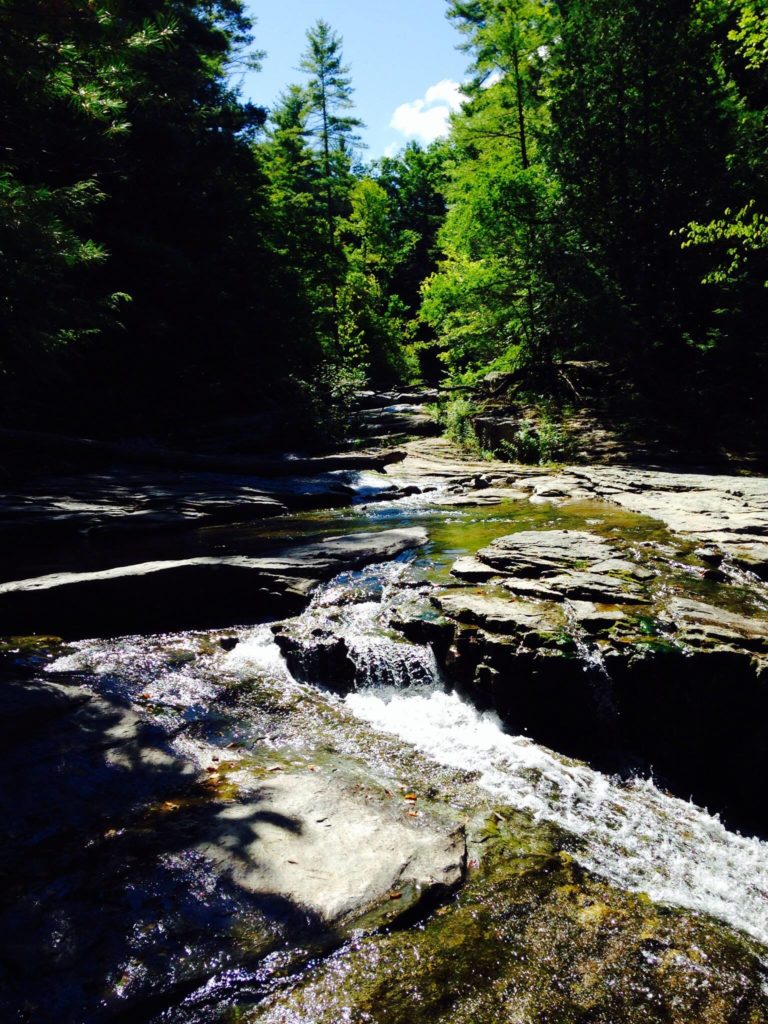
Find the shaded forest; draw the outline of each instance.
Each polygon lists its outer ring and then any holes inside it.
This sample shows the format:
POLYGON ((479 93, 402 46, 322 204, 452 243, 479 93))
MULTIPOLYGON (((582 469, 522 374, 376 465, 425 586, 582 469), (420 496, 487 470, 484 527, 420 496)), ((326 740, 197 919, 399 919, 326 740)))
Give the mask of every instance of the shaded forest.
POLYGON ((244 101, 237 88, 239 70, 259 65, 258 35, 239 0, 0 0, 0 406, 3 425, 77 431, 97 436, 158 431, 208 418, 288 408, 297 440, 318 424, 343 434, 345 401, 356 387, 421 381, 443 385, 448 395, 468 394, 491 374, 508 375, 539 394, 554 392, 564 362, 595 360, 620 372, 639 394, 659 389, 680 408, 705 417, 716 403, 758 422, 768 367, 768 146, 768 22, 765 0, 483 0, 448 0, 447 13, 462 33, 469 66, 464 107, 453 117, 450 137, 424 149, 412 143, 396 157, 366 163, 341 37, 323 20, 309 29, 299 78, 271 109, 244 101))

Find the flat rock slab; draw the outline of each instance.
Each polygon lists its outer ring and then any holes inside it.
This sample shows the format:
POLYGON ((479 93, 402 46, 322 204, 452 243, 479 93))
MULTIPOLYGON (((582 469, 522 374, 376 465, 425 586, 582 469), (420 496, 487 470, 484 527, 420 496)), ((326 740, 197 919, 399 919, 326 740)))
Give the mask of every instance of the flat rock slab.
POLYGON ((589 467, 572 471, 582 486, 592 487, 594 497, 601 497, 631 511, 660 520, 673 531, 716 544, 737 563, 762 574, 768 573, 768 479, 764 477, 750 477, 696 473, 683 473, 615 467, 589 467))
POLYGON ((326 578, 346 568, 354 568, 378 560, 384 561, 393 558, 407 550, 421 546, 427 542, 428 534, 422 527, 374 532, 362 532, 328 539, 321 542, 285 549, 271 557, 250 560, 261 570, 286 575, 320 575, 326 578))
POLYGON ((240 886, 253 893, 276 893, 305 908, 327 925, 366 912, 382 900, 400 903, 406 889, 426 892, 452 889, 462 881, 466 859, 466 844, 462 828, 431 825, 427 827, 407 817, 402 802, 380 794, 356 792, 350 784, 322 772, 307 775, 279 774, 261 788, 257 805, 243 801, 222 809, 216 818, 216 841, 202 843, 197 850, 240 886))
POLYGON ((609 575, 586 571, 574 571, 534 580, 523 578, 502 579, 501 583, 502 587, 519 596, 547 600, 561 601, 566 599, 580 601, 595 601, 605 604, 643 604, 648 602, 648 595, 639 588, 609 575))
MULTIPOLYGON (((534 501, 560 504, 571 501, 602 500, 660 521, 673 531, 718 546, 736 565, 768 577, 768 478, 645 469, 621 466, 572 466, 559 473, 547 469, 472 458, 445 438, 422 438, 404 445, 405 457, 397 466, 388 467, 387 472, 415 485, 443 488, 447 485, 474 487, 481 481, 484 487, 506 488, 534 501)), ((461 505, 462 496, 454 498, 461 505)))
POLYGON ((768 651, 768 621, 762 618, 748 617, 695 600, 679 598, 672 598, 667 602, 666 615, 678 626, 680 638, 686 643, 696 646, 713 646, 723 644, 760 651, 768 651))
POLYGON ((440 433, 440 428, 436 421, 416 405, 398 404, 383 408, 366 410, 359 414, 356 429, 361 436, 376 438, 405 435, 434 435, 440 433))
POLYGON ((467 581, 483 581, 483 565, 493 574, 499 577, 503 588, 524 598, 554 601, 569 599, 595 601, 607 604, 641 604, 647 601, 647 596, 640 583, 653 578, 655 574, 619 556, 618 552, 604 539, 587 531, 565 530, 527 531, 498 538, 479 552, 476 559, 459 561, 453 568, 454 575, 467 581))
POLYGON ((480 583, 487 582, 499 575, 498 571, 474 556, 463 556, 455 561, 451 569, 451 574, 461 580, 471 583, 480 583))
POLYGON ((6 840, 0 860, 5 869, 30 856, 34 848, 79 829, 88 830, 111 818, 118 810, 126 816, 135 805, 162 798, 195 780, 196 768, 174 757, 161 730, 143 722, 124 702, 97 695, 83 686, 66 686, 42 680, 4 680, 0 681, 0 768, 5 781, 0 798, 6 840))
POLYGON ((0 539, 26 535, 45 540, 46 532, 59 537, 67 531, 92 533, 105 530, 142 531, 200 526, 208 524, 245 521, 276 516, 289 510, 348 504, 354 496, 355 491, 336 475, 326 473, 311 477, 295 476, 274 478, 187 472, 169 473, 151 469, 143 473, 130 470, 111 470, 103 473, 56 477, 36 481, 23 491, 8 492, 0 498, 0 539))
POLYGON ((356 402, 357 408, 362 410, 387 408, 396 405, 405 405, 419 406, 439 401, 439 393, 437 389, 427 389, 420 391, 395 391, 385 392, 363 391, 356 394, 356 402))
POLYGON ((596 535, 585 531, 565 530, 527 531, 498 538, 478 553, 479 559, 494 568, 510 575, 526 578, 535 578, 555 574, 565 569, 585 569, 596 563, 607 561, 616 553, 608 542, 596 535))
POLYGON ((528 500, 529 496, 525 491, 512 488, 500 488, 485 487, 476 490, 455 494, 438 494, 430 495, 430 505, 451 508, 496 506, 505 501, 515 501, 528 500))
POLYGON ((82 685, 0 676, 0 801, 5 841, 0 852, 0 924, 4 937, 0 1017, 20 1021, 40 994, 39 1020, 112 1020, 116 1012, 130 1020, 149 1019, 147 1003, 160 993, 170 1007, 224 969, 251 968, 271 952, 301 948, 321 934, 336 943, 345 927, 373 929, 426 907, 462 882, 466 867, 465 829, 455 820, 437 820, 352 766, 295 767, 296 752, 281 750, 285 770, 265 769, 258 746, 242 754, 147 723, 125 702, 82 685), (126 996, 117 983, 127 964, 139 961, 146 968, 126 996), (237 783, 223 781, 218 774, 224 761, 237 783))
MULTIPOLYGON (((486 486, 514 486, 521 475, 520 468, 501 462, 490 462, 471 456, 443 437, 428 437, 409 442, 402 446, 406 457, 396 465, 387 467, 386 473, 406 482, 422 486, 443 486, 447 484, 467 484, 474 487, 476 482, 481 482, 486 486)), ((526 467, 526 475, 530 475, 530 470, 526 467)))
POLYGON ((68 639, 230 625, 276 618, 299 611, 319 581, 375 561, 384 561, 425 543, 428 535, 422 528, 352 534, 314 544, 282 549, 271 558, 205 557, 171 561, 156 561, 85 573, 61 573, 0 584, 0 628, 5 635, 30 635, 34 633, 63 636, 68 639))
POLYGON ((346 452, 316 455, 285 454, 259 457, 242 454, 213 454, 167 449, 157 445, 134 441, 117 443, 23 430, 0 429, 0 437, 9 467, 28 466, 31 460, 69 464, 78 467, 108 467, 132 465, 169 468, 174 472, 189 470, 201 472, 245 474, 251 476, 308 476, 342 470, 379 469, 402 458, 404 453, 392 449, 346 452))
POLYGON ((480 593, 459 590, 438 593, 433 599, 436 606, 446 615, 462 624, 477 625, 491 633, 498 633, 523 638, 533 638, 556 630, 564 624, 565 619, 559 607, 543 604, 537 604, 480 593))
MULTIPOLYGON (((341 453, 331 457, 275 459, 269 464, 259 463, 260 474, 216 472, 179 467, 176 471, 153 465, 138 470, 133 466, 110 466, 102 471, 40 477, 9 487, 0 497, 0 581, 33 574, 48 564, 62 569, 101 568, 127 561, 114 549, 122 542, 147 549, 133 560, 150 559, 163 541, 176 547, 169 557, 203 553, 197 545, 205 543, 200 529, 215 526, 255 523, 293 511, 349 506, 361 495, 360 472, 380 471, 405 454, 392 449, 387 451, 341 453)), ((382 476, 382 485, 363 488, 372 497, 399 497, 399 491, 382 476)))

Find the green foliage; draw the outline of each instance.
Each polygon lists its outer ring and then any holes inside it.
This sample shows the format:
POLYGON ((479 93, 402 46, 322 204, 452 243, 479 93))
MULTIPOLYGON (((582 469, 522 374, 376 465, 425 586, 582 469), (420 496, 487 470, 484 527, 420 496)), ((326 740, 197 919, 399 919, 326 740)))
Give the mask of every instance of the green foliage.
POLYGON ((466 450, 486 459, 499 458, 503 460, 531 465, 543 465, 561 462, 567 459, 572 451, 573 445, 563 423, 550 417, 543 408, 537 408, 535 417, 523 415, 512 439, 492 444, 476 428, 475 421, 480 414, 480 407, 472 398, 465 396, 455 396, 440 404, 429 408, 431 412, 442 426, 447 437, 466 450))
POLYGON ((748 69, 761 71, 768 62, 768 6, 764 0, 732 0, 726 6, 737 16, 737 26, 729 31, 728 38, 737 44, 738 51, 748 69))
POLYGON ((476 431, 472 421, 477 412, 477 408, 471 400, 464 397, 456 397, 451 399, 437 410, 438 420, 444 428, 447 437, 467 450, 477 453, 481 453, 481 445, 476 431))
MULTIPOLYGON (((756 337, 768 311, 763 285, 768 277, 768 185, 765 158, 768 142, 765 0, 698 0, 694 5, 658 0, 640 5, 612 0, 571 0, 557 5, 531 0, 451 0, 448 12, 464 35, 472 63, 466 103, 453 120, 445 191, 448 213, 438 238, 442 254, 423 287, 422 320, 440 338, 440 357, 454 383, 480 377, 489 366, 501 363, 536 376, 558 360, 592 358, 627 364, 633 377, 654 381, 657 366, 691 372, 691 359, 711 352, 710 366, 757 366, 768 350, 756 337)), ((522 452, 531 446, 527 432, 516 445, 522 452)))
MULTIPOLYGON (((721 253, 720 261, 703 277, 703 283, 722 284, 734 283, 748 273, 750 258, 754 253, 762 253, 768 250, 768 214, 755 210, 755 200, 750 200, 744 207, 734 213, 729 209, 725 209, 723 218, 714 220, 706 224, 691 223, 681 232, 684 237, 683 248, 694 246, 706 246, 721 253)), ((768 288, 768 279, 764 284, 768 288)))
POLYGON ((328 365, 323 366, 312 380, 293 378, 286 383, 286 399, 295 411, 295 429, 298 435, 308 432, 319 433, 326 442, 339 441, 346 438, 357 392, 366 386, 367 379, 364 373, 358 369, 328 365))
POLYGON ((768 140, 768 99, 765 94, 768 81, 768 6, 764 0, 699 0, 699 17, 717 39, 717 69, 730 97, 736 128, 733 151, 726 159, 729 172, 726 188, 732 205, 726 207, 720 216, 705 222, 691 221, 679 233, 684 249, 700 249, 710 258, 702 283, 723 286, 735 303, 735 295, 743 296, 753 281, 760 281, 768 287, 768 164, 765 157, 768 140))
POLYGON ((0 8, 0 128, 3 139, 0 160, 0 273, 4 283, 0 309, 0 366, 7 375, 65 344, 90 337, 113 320, 120 302, 120 288, 110 289, 97 272, 107 259, 107 249, 93 227, 106 199, 101 171, 112 149, 128 132, 128 99, 132 91, 144 85, 141 63, 153 50, 164 51, 177 30, 174 18, 158 15, 138 23, 115 17, 114 4, 103 2, 51 5, 25 0, 4 0, 0 8))
POLYGON ((415 233, 409 230, 395 230, 390 213, 390 204, 386 191, 372 178, 362 178, 353 187, 351 195, 351 215, 340 225, 347 265, 346 275, 339 294, 340 336, 345 361, 368 371, 378 380, 407 378, 410 374, 405 353, 409 331, 406 306, 391 290, 393 277, 399 265, 407 258, 416 241, 415 233))
POLYGON ((728 92, 712 60, 712 36, 689 5, 652 0, 642 6, 599 0, 580 0, 568 5, 559 43, 552 51, 553 94, 550 106, 552 126, 547 136, 547 159, 560 180, 566 216, 577 230, 612 302, 612 316, 598 325, 601 356, 622 345, 624 358, 643 363, 652 349, 680 347, 682 337, 705 338, 716 319, 716 299, 700 287, 703 260, 691 250, 683 251, 672 235, 682 224, 716 208, 726 157, 733 143, 733 123, 728 92))
POLYGON ((307 48, 300 62, 300 69, 308 75, 307 100, 311 117, 309 121, 309 130, 323 154, 325 175, 330 178, 332 173, 332 155, 349 151, 359 140, 355 133, 357 128, 362 127, 362 121, 342 113, 353 108, 353 92, 349 67, 344 64, 342 50, 343 40, 322 18, 307 33, 307 48))
POLYGON ((467 38, 466 48, 473 54, 474 81, 468 88, 468 101, 454 120, 449 181, 446 191, 449 212, 439 240, 444 254, 437 271, 425 282, 422 317, 443 341, 442 357, 453 377, 475 366, 501 359, 519 364, 549 362, 563 347, 577 317, 575 291, 561 288, 563 277, 578 278, 583 260, 576 235, 560 220, 560 184, 544 161, 541 141, 549 122, 549 55, 560 30, 552 6, 542 2, 498 3, 488 0, 469 3, 452 3, 450 12, 467 38))
MULTIPOLYGON (((361 167, 351 78, 340 36, 322 19, 310 28, 300 65, 305 84, 289 86, 270 113, 242 100, 231 80, 232 69, 259 66, 244 0, 0 0, 0 405, 4 419, 38 423, 41 410, 57 410, 82 426, 119 419, 129 424, 247 408, 275 391, 302 395, 306 407, 334 433, 345 418, 344 380, 384 383, 445 375, 452 384, 471 388, 492 369, 546 381, 562 359, 598 359, 627 366, 632 380, 737 378, 754 390, 768 371, 768 164, 768 20, 765 0, 563 0, 448 0, 448 15, 462 33, 471 68, 448 139, 361 167)), ((533 461, 560 459, 567 449, 558 427, 537 415, 510 444, 511 457, 533 461)), ((452 436, 479 451, 470 402, 455 398, 442 414, 452 436)))
POLYGON ((438 234, 445 218, 446 204, 444 193, 447 182, 447 165, 450 150, 441 140, 425 148, 414 142, 409 143, 398 156, 383 158, 374 168, 374 178, 386 192, 389 202, 388 214, 392 232, 409 239, 407 250, 400 252, 397 266, 393 269, 393 288, 413 314, 418 310, 422 282, 436 270, 439 257, 438 234))
POLYGON ((5 373, 3 412, 8 419, 59 411, 86 425, 94 418, 158 419, 199 403, 216 407, 228 392, 235 403, 250 386, 295 369, 304 357, 296 349, 293 312, 274 302, 277 284, 290 274, 271 247, 272 225, 259 158, 251 146, 265 114, 240 100, 227 78, 234 62, 253 64, 258 55, 248 52, 252 29, 239 0, 145 0, 138 5, 118 0, 72 0, 66 3, 5 0, 0 7, 0 195, 4 201, 0 232, 0 271, 5 285, 0 310, 0 357, 5 373), (255 378, 254 323, 266 327, 273 341, 259 356, 259 377, 255 378), (78 389, 87 390, 84 399, 65 406, 78 389))
POLYGON ((535 420, 523 418, 512 440, 500 442, 495 453, 500 457, 513 462, 535 465, 542 465, 561 462, 567 459, 572 450, 572 444, 562 425, 548 420, 535 420))
POLYGON ((272 203, 277 215, 281 249, 299 274, 317 335, 321 340, 327 362, 362 373, 379 382, 413 379, 420 371, 414 349, 414 316, 425 243, 424 233, 431 226, 433 245, 442 197, 437 198, 437 157, 410 146, 402 158, 387 159, 374 169, 375 177, 352 167, 358 120, 346 113, 352 109, 352 85, 342 52, 342 41, 327 23, 320 21, 308 34, 308 46, 300 67, 310 76, 306 87, 290 86, 272 113, 263 152, 267 162, 272 203), (410 221, 422 204, 427 205, 415 227, 410 221))

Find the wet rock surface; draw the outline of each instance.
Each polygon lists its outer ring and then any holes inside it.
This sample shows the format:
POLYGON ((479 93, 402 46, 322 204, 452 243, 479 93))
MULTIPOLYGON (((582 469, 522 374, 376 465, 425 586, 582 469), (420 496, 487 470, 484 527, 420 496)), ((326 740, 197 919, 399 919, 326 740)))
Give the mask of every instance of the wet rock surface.
MULTIPOLYGON (((85 562, 98 569, 119 563, 119 550, 128 546, 149 551, 183 550, 202 546, 205 530, 226 525, 256 523, 295 511, 343 507, 351 504, 357 495, 356 482, 361 472, 379 470, 401 459, 403 454, 393 449, 383 452, 340 453, 332 457, 276 460, 274 465, 260 464, 254 472, 220 472, 185 469, 183 464, 173 471, 149 465, 141 470, 131 466, 107 466, 99 472, 90 471, 9 482, 0 498, 0 579, 16 579, 30 567, 48 561, 72 570, 85 562)), ((381 494, 393 487, 382 478, 381 494)))
POLYGON ((397 404, 381 409, 375 408, 362 411, 358 414, 355 430, 363 437, 377 439, 403 435, 436 435, 439 431, 439 427, 433 418, 418 405, 408 404, 397 404))
POLYGON ((546 829, 533 833, 524 818, 496 816, 483 863, 451 906, 443 908, 420 933, 398 933, 349 945, 286 992, 269 998, 244 1019, 256 1024, 334 1024, 341 1020, 407 1024, 413 1021, 478 1024, 509 1020, 527 1024, 555 1021, 569 1024, 587 1020, 600 1024, 666 1022, 763 1022, 767 1013, 761 971, 751 954, 726 934, 710 930, 694 916, 660 910, 645 899, 622 894, 580 870, 546 829))
MULTIPOLYGON (((383 792, 370 789, 362 794, 350 781, 318 770, 300 779, 282 772, 261 788, 257 803, 239 802, 222 810, 215 819, 224 836, 202 842, 197 849, 204 857, 249 893, 277 893, 308 911, 326 926, 360 917, 388 899, 402 905, 404 890, 416 890, 423 901, 451 892, 463 880, 466 846, 462 828, 414 827, 383 792), (252 840, 232 853, 227 837, 253 822, 261 823, 252 840)), ((413 902, 408 898, 398 911, 413 902)))
MULTIPOLYGON (((768 767, 768 748, 764 736, 768 703, 762 682, 768 653, 768 606, 761 585, 723 576, 711 581, 711 550, 684 549, 671 564, 665 548, 581 530, 550 529, 504 535, 452 567, 456 584, 438 589, 431 599, 443 618, 438 632, 433 622, 422 632, 447 672, 472 699, 497 711, 514 730, 524 731, 548 745, 613 771, 651 770, 676 792, 692 794, 697 801, 718 807, 736 826, 766 834, 768 822, 761 810, 760 781, 768 767), (724 748, 720 736, 739 736, 737 746, 724 748)), ((407 635, 418 636, 418 624, 408 620, 401 625, 407 635)))
POLYGON ((412 391, 364 392, 358 396, 356 412, 353 417, 352 431, 357 436, 371 438, 388 442, 393 438, 437 435, 441 430, 426 406, 437 400, 437 392, 429 390, 412 391))
POLYGON ((459 492, 480 482, 487 487, 498 487, 523 493, 534 501, 572 502, 597 499, 613 503, 632 512, 658 520, 674 532, 703 542, 720 551, 737 565, 761 575, 768 574, 768 481, 766 477, 635 468, 628 466, 577 466, 555 471, 541 467, 517 466, 502 462, 468 457, 442 438, 428 438, 404 444, 405 458, 398 467, 387 470, 413 481, 430 484, 450 482, 459 492))
POLYGON ((0 903, 0 923, 7 937, 0 972, 0 1008, 8 1021, 31 1016, 41 1021, 160 1020, 165 1011, 209 1021, 229 990, 260 991, 260 978, 299 968, 307 958, 336 948, 350 928, 376 929, 427 912, 460 885, 467 865, 464 826, 455 817, 403 799, 404 787, 377 782, 365 766, 339 758, 313 761, 290 741, 264 742, 296 707, 301 693, 265 689, 255 713, 252 684, 220 681, 214 637, 177 637, 183 648, 171 652, 160 640, 137 647, 134 655, 103 652, 110 660, 110 685, 101 692, 88 672, 61 672, 52 679, 35 671, 68 651, 55 644, 47 654, 23 655, 22 646, 0 657, 0 767, 5 782, 0 800, 6 834, 0 865, 4 882, 0 903))
POLYGON ((768 570, 768 479, 761 477, 714 475, 597 467, 584 471, 583 477, 594 489, 596 494, 631 510, 660 520, 673 531, 691 536, 717 546, 737 563, 762 574, 768 570))

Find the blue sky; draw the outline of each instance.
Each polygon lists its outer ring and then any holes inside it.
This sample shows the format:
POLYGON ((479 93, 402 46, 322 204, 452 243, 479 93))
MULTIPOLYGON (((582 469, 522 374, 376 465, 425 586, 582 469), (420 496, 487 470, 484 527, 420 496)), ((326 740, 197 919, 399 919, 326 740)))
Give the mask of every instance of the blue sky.
POLYGON ((256 24, 256 41, 259 48, 268 51, 261 73, 246 76, 243 82, 244 96, 269 107, 287 84, 304 80, 297 68, 306 43, 305 30, 322 17, 343 37, 345 61, 351 65, 356 114, 368 124, 362 138, 369 147, 364 156, 370 160, 395 151, 411 139, 427 143, 445 131, 449 110, 459 106, 458 85, 464 77, 468 57, 455 48, 461 37, 445 16, 446 0, 248 0, 247 7, 256 24))

